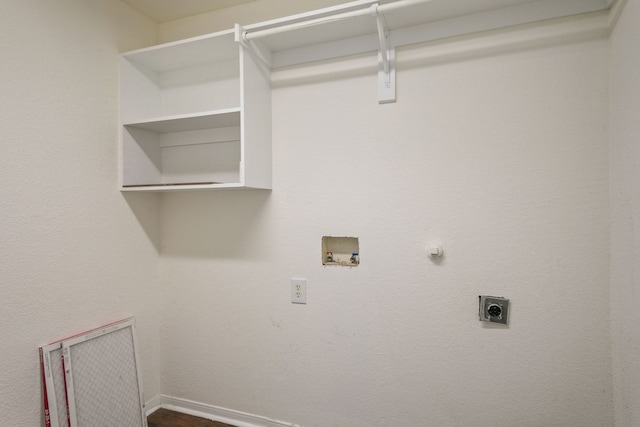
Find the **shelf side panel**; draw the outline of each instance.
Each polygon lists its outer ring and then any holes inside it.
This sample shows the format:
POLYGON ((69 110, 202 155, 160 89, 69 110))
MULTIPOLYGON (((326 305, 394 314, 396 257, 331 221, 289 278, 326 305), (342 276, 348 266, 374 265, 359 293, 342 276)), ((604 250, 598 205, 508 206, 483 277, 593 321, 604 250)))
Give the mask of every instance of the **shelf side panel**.
POLYGON ((157 133, 127 126, 123 126, 122 131, 122 175, 122 181, 123 185, 157 183, 161 182, 162 167, 161 158, 161 153, 157 133))
POLYGON ((272 189, 272 158, 271 137, 272 133, 271 94, 270 79, 267 71, 262 68, 246 49, 241 47, 241 83, 242 109, 243 113, 241 127, 243 137, 241 175, 245 176, 243 182, 246 187, 268 189, 272 189))
POLYGON ((129 121, 141 117, 151 117, 160 115, 161 96, 161 92, 158 85, 158 75, 153 71, 144 67, 135 65, 121 56, 120 61, 120 115, 123 122, 129 121))

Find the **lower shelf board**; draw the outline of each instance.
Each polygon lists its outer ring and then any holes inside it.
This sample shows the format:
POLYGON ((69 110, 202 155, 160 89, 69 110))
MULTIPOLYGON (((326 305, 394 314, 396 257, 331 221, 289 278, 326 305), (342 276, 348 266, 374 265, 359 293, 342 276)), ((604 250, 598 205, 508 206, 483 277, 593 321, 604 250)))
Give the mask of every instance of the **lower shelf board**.
POLYGON ((123 185, 123 188, 150 187, 161 186, 175 186, 198 185, 205 185, 222 184, 219 182, 181 182, 179 183, 166 183, 144 184, 127 184, 123 185))

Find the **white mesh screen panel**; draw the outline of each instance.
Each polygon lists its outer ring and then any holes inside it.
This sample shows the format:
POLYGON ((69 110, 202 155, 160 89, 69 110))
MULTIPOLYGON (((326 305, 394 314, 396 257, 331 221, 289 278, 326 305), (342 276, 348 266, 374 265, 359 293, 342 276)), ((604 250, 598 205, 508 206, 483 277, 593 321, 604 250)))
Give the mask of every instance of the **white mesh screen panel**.
POLYGON ((68 395, 70 419, 72 427, 134 427, 147 425, 143 412, 133 325, 120 325, 111 326, 86 335, 82 337, 63 342, 64 361, 68 395))

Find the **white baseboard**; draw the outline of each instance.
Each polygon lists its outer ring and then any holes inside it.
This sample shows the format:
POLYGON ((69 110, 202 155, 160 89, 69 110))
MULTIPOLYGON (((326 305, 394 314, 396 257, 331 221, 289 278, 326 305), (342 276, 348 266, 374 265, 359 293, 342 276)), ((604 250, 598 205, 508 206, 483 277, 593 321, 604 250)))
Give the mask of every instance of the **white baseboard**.
POLYGON ((163 395, 159 395, 154 397, 146 403, 147 414, 150 414, 161 408, 163 408, 182 413, 233 425, 239 427, 302 427, 301 425, 272 419, 266 417, 201 403, 179 398, 163 395))
POLYGON ((160 409, 161 405, 160 395, 157 395, 145 403, 145 411, 147 416, 159 409, 160 409))

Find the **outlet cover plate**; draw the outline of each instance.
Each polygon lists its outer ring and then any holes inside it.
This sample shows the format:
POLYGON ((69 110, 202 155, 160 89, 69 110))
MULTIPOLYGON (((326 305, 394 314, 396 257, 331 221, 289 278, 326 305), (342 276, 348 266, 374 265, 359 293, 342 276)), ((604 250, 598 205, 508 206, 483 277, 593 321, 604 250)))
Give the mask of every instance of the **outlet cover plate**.
POLYGON ((509 300, 502 297, 488 296, 479 295, 479 320, 493 323, 508 324, 509 306, 509 300))
POLYGON ((292 278, 291 281, 291 302, 297 304, 306 304, 306 296, 307 292, 306 287, 306 279, 292 278))

